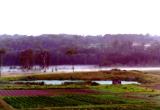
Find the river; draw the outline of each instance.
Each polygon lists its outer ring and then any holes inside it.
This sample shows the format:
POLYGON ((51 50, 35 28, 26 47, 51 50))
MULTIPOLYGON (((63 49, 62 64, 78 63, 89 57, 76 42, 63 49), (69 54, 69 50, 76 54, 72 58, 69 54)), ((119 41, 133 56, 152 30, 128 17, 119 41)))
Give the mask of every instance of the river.
MULTIPOLYGON (((82 72, 93 71, 108 70, 115 69, 128 70, 132 70, 147 71, 160 71, 160 67, 100 67, 96 65, 75 65, 74 67, 74 71, 76 72, 80 71, 82 72)), ((20 67, 18 66, 12 67, 12 68, 8 66, 3 66, 2 69, 2 73, 28 73, 39 72, 43 72, 45 71, 41 69, 37 66, 34 66, 33 69, 28 71, 20 69, 20 67)), ((57 66, 49 66, 49 68, 47 68, 46 73, 51 72, 55 73, 62 72, 66 73, 68 72, 72 72, 73 70, 72 71, 72 66, 70 65, 59 65, 57 66)))

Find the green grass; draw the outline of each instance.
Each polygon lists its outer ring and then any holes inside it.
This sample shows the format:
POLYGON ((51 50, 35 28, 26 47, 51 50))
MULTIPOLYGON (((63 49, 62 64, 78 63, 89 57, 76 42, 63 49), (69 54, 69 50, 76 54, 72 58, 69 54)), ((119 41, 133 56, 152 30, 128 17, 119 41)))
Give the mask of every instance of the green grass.
POLYGON ((94 86, 90 86, 91 89, 93 89, 104 92, 117 92, 115 93, 119 92, 117 93, 122 92, 149 92, 153 93, 154 92, 158 92, 158 89, 157 91, 155 90, 143 87, 139 86, 141 85, 131 84, 127 84, 129 85, 106 85, 94 86))
POLYGON ((88 88, 88 86, 82 85, 70 84, 72 85, 32 85, 18 84, 0 84, 0 89, 7 90, 20 90, 33 89, 33 90, 36 89, 45 89, 43 90, 47 89, 62 88, 88 88))

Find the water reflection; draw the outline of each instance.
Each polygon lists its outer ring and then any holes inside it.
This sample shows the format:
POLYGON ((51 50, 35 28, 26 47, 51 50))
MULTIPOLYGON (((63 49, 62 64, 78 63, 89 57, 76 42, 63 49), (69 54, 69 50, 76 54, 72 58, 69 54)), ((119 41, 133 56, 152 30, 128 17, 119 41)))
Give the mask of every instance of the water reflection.
MULTIPOLYGON (((34 81, 13 81, 13 83, 20 84, 40 84, 51 85, 55 85, 70 84, 89 84, 88 82, 81 80, 36 80, 34 81)), ((94 80, 90 82, 90 83, 94 83, 94 82, 101 85, 107 84, 105 85, 116 84, 141 84, 135 81, 127 81, 115 80, 111 81, 113 80, 104 80, 98 81, 94 80)))

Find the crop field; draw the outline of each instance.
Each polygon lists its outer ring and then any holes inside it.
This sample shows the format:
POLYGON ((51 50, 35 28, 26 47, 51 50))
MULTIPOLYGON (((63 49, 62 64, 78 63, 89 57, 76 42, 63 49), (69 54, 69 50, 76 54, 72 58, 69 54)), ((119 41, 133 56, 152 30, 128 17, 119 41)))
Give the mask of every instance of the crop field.
MULTIPOLYGON (((124 71, 114 70, 110 72, 112 73, 107 72, 93 73, 78 73, 75 75, 70 73, 70 75, 68 78, 71 76, 76 79, 80 76, 84 78, 92 74, 92 78, 95 79, 99 77, 103 78, 104 75, 104 79, 107 78, 114 79, 114 75, 117 78, 129 80, 133 79, 141 82, 141 84, 115 85, 93 85, 86 83, 79 85, 74 84, 64 85, 65 84, 59 85, 46 85, 12 84, 3 84, 0 88, 0 98, 5 102, 7 106, 11 106, 12 109, 6 109, 4 104, 2 107, 5 110, 160 110, 160 99, 159 80, 158 80, 160 76, 152 74, 135 71, 132 73, 124 71), (100 74, 100 76, 97 75, 100 74)), ((31 78, 32 80, 37 79, 45 79, 43 80, 50 78, 46 75, 36 75, 24 77, 22 78, 25 79, 31 78)), ((14 78, 3 78, 2 77, 3 81, 17 80, 21 80, 22 77, 14 78)), ((53 76, 58 78, 63 77, 63 75, 57 76, 53 76)), ((64 78, 67 76, 66 74, 64 78)))
POLYGON ((76 106, 95 105, 101 105, 118 104, 145 104, 146 102, 142 100, 136 100, 136 101, 132 99, 126 99, 120 100, 120 98, 116 96, 110 95, 105 95, 102 97, 99 95, 65 95, 63 96, 57 96, 51 97, 47 96, 31 97, 5 97, 4 99, 7 103, 12 105, 13 107, 18 109, 27 108, 36 108, 53 107, 64 107, 68 106, 71 107, 76 106), (106 98, 103 98, 104 97, 106 98))
MULTIPOLYGON (((14 90, 19 92, 15 93, 15 95, 8 95, 9 93, 6 94, 2 97, 5 102, 10 105, 14 108, 20 110, 66 110, 74 109, 77 110, 158 110, 159 107, 157 103, 159 101, 158 96, 159 98, 160 93, 158 90, 152 91, 152 89, 147 89, 144 87, 139 86, 141 85, 100 85, 96 86, 90 86, 90 88, 86 89, 64 89, 58 88, 60 89, 55 89, 47 90, 50 94, 51 95, 45 94, 37 96, 36 97, 36 92, 35 95, 25 95, 21 93, 27 93, 25 90, 21 90, 24 92, 20 92, 21 91, 19 90, 14 90), (18 93, 20 94, 22 95, 18 95, 18 93)), ((9 91, 11 90, 6 90, 9 91)))

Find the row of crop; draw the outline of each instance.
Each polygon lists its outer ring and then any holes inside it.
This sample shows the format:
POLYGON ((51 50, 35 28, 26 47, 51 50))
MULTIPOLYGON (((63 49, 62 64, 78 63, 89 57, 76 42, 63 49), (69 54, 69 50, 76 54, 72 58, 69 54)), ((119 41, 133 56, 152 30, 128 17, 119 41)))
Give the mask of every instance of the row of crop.
POLYGON ((70 95, 66 96, 66 97, 76 100, 89 103, 92 104, 106 104, 105 100, 98 98, 95 97, 90 95, 70 95))
POLYGON ((108 96, 102 95, 104 97, 101 97, 101 95, 64 95, 62 96, 56 96, 52 97, 50 96, 46 96, 28 97, 5 97, 4 99, 7 103, 11 105, 15 108, 35 108, 52 107, 58 107, 73 106, 90 105, 101 105, 118 104, 142 104, 143 101, 134 101, 127 99, 128 100, 123 99, 119 99, 121 98, 115 96, 115 97, 108 96))
POLYGON ((77 95, 79 96, 75 95, 69 95, 65 97, 70 98, 76 100, 85 102, 96 105, 103 104, 120 104, 135 103, 140 103, 144 101, 139 100, 135 100, 137 101, 126 99, 128 100, 115 96, 113 97, 112 95, 112 97, 108 95, 77 95))
POLYGON ((15 108, 30 108, 45 107, 52 107, 59 106, 57 107, 66 106, 73 106, 84 105, 88 104, 88 103, 76 100, 62 96, 49 97, 45 96, 41 96, 37 97, 5 97, 4 99, 7 103, 11 105, 15 108))

